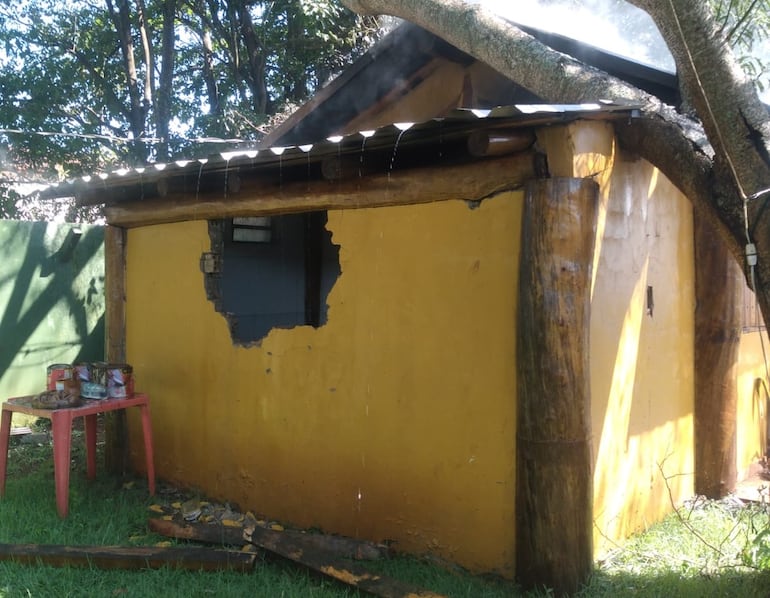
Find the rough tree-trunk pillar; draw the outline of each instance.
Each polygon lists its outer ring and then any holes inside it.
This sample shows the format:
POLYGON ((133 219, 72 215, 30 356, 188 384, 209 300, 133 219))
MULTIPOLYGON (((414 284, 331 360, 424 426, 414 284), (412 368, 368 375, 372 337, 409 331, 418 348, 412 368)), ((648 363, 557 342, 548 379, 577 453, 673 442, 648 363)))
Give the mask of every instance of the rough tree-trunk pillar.
POLYGON ((555 178, 530 182, 527 188, 521 250, 517 347, 518 402, 516 500, 516 576, 525 587, 550 586, 558 595, 575 592, 591 573, 593 557, 592 521, 593 495, 590 416, 589 335, 590 291, 598 205, 598 186, 590 179, 555 178))
POLYGON ((695 491, 710 498, 722 498, 734 490, 737 482, 736 444, 737 369, 742 323, 742 290, 744 285, 742 271, 714 226, 696 210, 694 220, 695 276, 696 308, 695 312, 694 385, 695 491))
MULTIPOLYGON (((105 293, 106 299, 105 312, 105 349, 107 362, 122 363, 126 360, 125 333, 126 288, 125 284, 126 264, 126 229, 108 225, 105 230, 105 293)), ((128 450, 125 411, 121 410, 105 414, 105 468, 113 474, 124 475, 127 468, 128 450)))

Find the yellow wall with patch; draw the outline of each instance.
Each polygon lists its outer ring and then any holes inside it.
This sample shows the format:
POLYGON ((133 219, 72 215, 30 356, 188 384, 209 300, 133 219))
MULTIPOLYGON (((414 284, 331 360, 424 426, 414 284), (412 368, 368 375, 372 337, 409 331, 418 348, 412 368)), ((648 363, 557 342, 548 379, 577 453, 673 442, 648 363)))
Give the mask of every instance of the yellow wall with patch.
MULTIPOLYGON (((341 274, 328 297, 328 323, 319 328, 273 329, 258 347, 233 346, 225 320, 206 299, 198 259, 210 246, 206 223, 194 222, 129 230, 127 248, 127 357, 134 367, 138 387, 152 395, 158 476, 285 523, 376 540, 394 540, 398 549, 420 553, 429 551, 474 570, 513 575, 515 468, 515 322, 522 194, 507 193, 483 202, 475 211, 458 201, 404 207, 330 212, 327 226, 340 250, 341 274)), ((653 166, 617 151, 610 124, 595 122, 547 128, 537 136, 555 176, 593 176, 600 184, 600 208, 592 290, 591 357, 595 546, 598 557, 631 534, 662 518, 675 505, 693 494, 693 254, 692 213, 689 202, 653 166)), ((142 468, 139 428, 132 419, 133 465, 142 468)), ((760 440, 739 440, 739 460, 756 453, 760 440)), ((742 344, 742 364, 755 354, 742 344)))
MULTIPOLYGON (((472 569, 514 573, 515 321, 522 194, 509 192, 486 201, 475 211, 458 201, 407 207, 330 212, 327 225, 340 249, 341 274, 328 297, 328 323, 320 328, 273 329, 258 347, 234 347, 224 318, 206 298, 198 260, 210 247, 205 221, 130 229, 127 244, 127 358, 134 368, 138 388, 151 394, 157 475, 294 526, 319 528, 356 537, 397 541, 396 548, 420 553, 429 551, 472 569)), ((141 468, 139 431, 133 419, 130 436, 134 464, 141 468)))

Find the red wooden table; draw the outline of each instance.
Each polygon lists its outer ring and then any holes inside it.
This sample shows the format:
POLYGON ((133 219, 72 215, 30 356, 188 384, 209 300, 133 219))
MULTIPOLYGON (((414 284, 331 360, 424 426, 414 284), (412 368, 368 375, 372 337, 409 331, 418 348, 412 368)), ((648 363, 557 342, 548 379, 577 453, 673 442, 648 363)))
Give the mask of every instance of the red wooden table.
POLYGON ((14 412, 51 419, 52 425, 54 468, 57 510, 60 517, 65 518, 68 513, 70 462, 72 422, 76 417, 85 417, 85 424, 87 459, 87 474, 89 479, 94 479, 96 474, 96 427, 98 414, 137 406, 141 412, 148 483, 150 495, 155 494, 155 480, 152 433, 148 396, 143 393, 135 393, 132 397, 100 400, 91 400, 85 399, 83 404, 76 407, 56 409, 39 409, 31 406, 32 396, 11 398, 2 404, 2 416, 0 422, 0 497, 4 496, 7 467, 7 459, 12 415, 14 412))

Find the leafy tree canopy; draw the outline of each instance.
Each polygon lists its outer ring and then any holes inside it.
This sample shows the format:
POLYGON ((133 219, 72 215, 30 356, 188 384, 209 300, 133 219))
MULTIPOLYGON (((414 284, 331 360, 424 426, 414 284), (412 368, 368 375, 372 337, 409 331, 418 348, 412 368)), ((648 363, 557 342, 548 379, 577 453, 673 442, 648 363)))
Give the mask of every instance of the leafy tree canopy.
POLYGON ((29 169, 55 177, 88 173, 114 165, 161 161, 222 150, 227 145, 201 145, 201 139, 258 140, 271 117, 304 100, 375 40, 379 32, 376 18, 357 16, 332 0, 20 0, 0 5, 0 171, 7 173, 29 169))

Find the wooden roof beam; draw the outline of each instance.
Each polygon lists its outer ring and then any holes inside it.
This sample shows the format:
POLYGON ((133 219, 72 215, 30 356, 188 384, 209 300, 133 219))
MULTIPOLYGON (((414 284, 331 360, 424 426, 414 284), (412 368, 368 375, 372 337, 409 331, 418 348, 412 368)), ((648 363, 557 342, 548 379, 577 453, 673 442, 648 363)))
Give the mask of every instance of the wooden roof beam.
POLYGON ((105 209, 108 224, 124 227, 134 227, 194 220, 204 220, 324 210, 365 208, 416 204, 450 200, 461 200, 477 202, 503 191, 518 188, 531 179, 547 175, 543 155, 530 150, 499 158, 479 160, 456 165, 449 169, 437 166, 400 170, 357 178, 333 181, 321 180, 288 183, 276 186, 253 186, 245 179, 237 193, 228 194, 223 190, 201 194, 171 194, 150 200, 121 202, 105 209))

